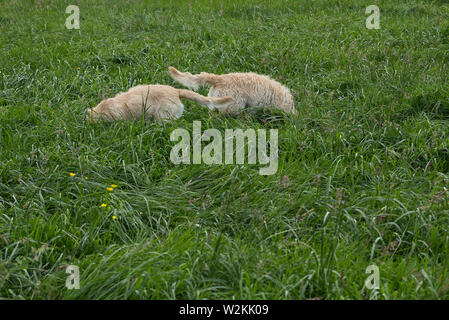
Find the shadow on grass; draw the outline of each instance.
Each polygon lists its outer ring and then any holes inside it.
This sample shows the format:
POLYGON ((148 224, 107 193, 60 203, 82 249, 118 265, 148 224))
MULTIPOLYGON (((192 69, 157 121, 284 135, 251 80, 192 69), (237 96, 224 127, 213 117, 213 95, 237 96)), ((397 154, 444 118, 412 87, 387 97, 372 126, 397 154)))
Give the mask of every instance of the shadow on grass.
POLYGON ((445 96, 441 91, 419 94, 412 97, 407 107, 402 110, 394 115, 394 120, 401 121, 405 120, 409 118, 414 117, 424 112, 430 119, 438 119, 445 120, 449 119, 449 98, 445 96))

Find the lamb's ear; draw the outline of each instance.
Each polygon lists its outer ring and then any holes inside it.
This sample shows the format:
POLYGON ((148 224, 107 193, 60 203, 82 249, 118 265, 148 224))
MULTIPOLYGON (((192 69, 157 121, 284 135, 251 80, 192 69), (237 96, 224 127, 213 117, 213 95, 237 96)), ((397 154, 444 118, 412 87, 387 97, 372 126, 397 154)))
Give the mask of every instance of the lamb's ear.
POLYGON ((113 100, 111 100, 109 106, 107 110, 104 114, 105 119, 110 120, 108 121, 122 120, 126 120, 124 112, 125 114, 124 106, 121 104, 113 100))
POLYGON ((132 110, 127 103, 124 103, 123 108, 121 114, 122 112, 122 117, 124 120, 127 119, 135 118, 136 116, 133 112, 132 110))

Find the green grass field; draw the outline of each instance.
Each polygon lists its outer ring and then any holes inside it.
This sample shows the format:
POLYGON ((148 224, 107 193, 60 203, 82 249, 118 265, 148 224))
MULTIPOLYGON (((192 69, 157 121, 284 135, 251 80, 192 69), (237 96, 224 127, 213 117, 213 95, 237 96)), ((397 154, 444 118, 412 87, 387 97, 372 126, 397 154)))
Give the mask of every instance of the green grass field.
MULTIPOLYGON (((0 5, 0 298, 14 299, 449 299, 449 1, 324 1, 249 1, 4 1, 0 5), (267 74, 291 88, 299 113, 297 117, 270 110, 251 110, 231 119, 184 99, 185 113, 179 120, 164 122, 144 121, 89 124, 84 121, 85 111, 103 99, 138 84, 167 84, 182 88, 168 76, 168 65, 194 73, 203 71, 221 73, 250 71, 267 74), (192 130, 192 121, 200 120, 203 128, 279 129, 279 170, 272 176, 259 175, 259 165, 174 165, 170 160, 170 133, 177 128, 192 130), (380 30, 365 28, 365 8, 372 3, 380 7, 380 30), (80 29, 67 29, 65 8, 71 3, 80 7, 80 29), (66 289, 66 265, 78 265, 80 272, 80 290, 66 289), (367 266, 376 265, 380 272, 380 290, 364 288, 367 266)), ((207 87, 198 92, 207 95, 207 87)))

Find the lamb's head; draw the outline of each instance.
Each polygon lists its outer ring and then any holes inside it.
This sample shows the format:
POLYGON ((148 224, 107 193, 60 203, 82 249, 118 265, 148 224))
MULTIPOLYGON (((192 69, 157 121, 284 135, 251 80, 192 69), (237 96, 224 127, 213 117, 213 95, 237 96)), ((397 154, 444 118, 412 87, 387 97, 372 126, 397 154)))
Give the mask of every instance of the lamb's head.
POLYGON ((120 116, 120 105, 113 100, 115 99, 106 99, 101 102, 95 107, 87 110, 86 120, 90 122, 96 122, 99 120, 104 120, 108 121, 116 119, 120 116))

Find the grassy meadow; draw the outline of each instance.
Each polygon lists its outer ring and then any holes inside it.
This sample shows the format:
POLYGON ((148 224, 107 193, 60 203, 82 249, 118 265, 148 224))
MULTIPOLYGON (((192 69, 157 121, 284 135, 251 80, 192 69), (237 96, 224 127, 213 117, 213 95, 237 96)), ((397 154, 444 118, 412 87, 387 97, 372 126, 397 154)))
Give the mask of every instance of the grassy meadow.
MULTIPOLYGON (((449 1, 306 0, 232 1, 195 0, 183 1, 37 1, 1 0, 0 5, 0 298, 18 299, 449 299, 449 1), (227 117, 188 100, 182 118, 160 124, 150 120, 91 124, 85 122, 85 110, 104 99, 138 84, 166 84, 182 88, 171 79, 166 68, 171 65, 182 71, 223 73, 251 71, 269 75, 291 89, 299 116, 288 115, 274 110, 248 110, 235 117, 227 117), (193 120, 201 121, 202 129, 215 128, 223 132, 227 128, 279 129, 279 167, 275 175, 259 175, 259 165, 174 165, 170 160, 170 132, 181 127, 191 132, 193 120), (373 3, 380 8, 380 30, 365 28, 365 8, 373 3), (66 288, 66 265, 79 266, 81 288, 72 291, 66 288), (72 3, 80 7, 80 29, 66 29, 66 7, 72 3), (379 267, 379 290, 372 290, 364 286, 370 264, 379 267)), ((198 90, 206 96, 208 88, 198 90)))

